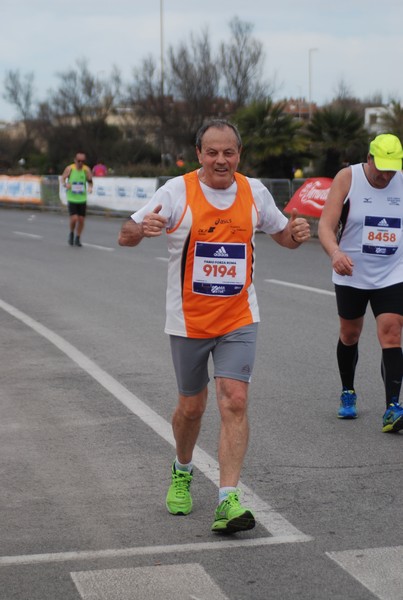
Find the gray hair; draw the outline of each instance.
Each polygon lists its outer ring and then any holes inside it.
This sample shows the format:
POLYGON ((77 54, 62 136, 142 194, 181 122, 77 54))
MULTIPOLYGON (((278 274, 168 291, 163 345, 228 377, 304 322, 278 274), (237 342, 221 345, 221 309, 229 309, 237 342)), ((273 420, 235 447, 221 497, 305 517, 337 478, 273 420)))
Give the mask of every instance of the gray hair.
POLYGON ((202 139, 206 131, 211 128, 223 129, 227 127, 231 129, 234 133, 237 141, 238 149, 242 148, 242 140, 239 131, 236 126, 232 123, 224 119, 212 119, 201 126, 196 135, 196 146, 200 152, 201 151, 202 139))

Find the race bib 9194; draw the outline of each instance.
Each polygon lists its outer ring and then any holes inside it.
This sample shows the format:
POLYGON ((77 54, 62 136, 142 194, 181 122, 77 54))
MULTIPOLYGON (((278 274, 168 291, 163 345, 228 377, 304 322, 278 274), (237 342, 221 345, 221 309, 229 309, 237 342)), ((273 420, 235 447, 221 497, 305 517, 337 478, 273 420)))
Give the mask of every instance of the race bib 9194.
POLYGON ((193 293, 203 294, 213 296, 231 296, 239 294, 242 290, 245 284, 246 278, 246 245, 242 243, 222 243, 196 242, 195 249, 192 284, 193 293))

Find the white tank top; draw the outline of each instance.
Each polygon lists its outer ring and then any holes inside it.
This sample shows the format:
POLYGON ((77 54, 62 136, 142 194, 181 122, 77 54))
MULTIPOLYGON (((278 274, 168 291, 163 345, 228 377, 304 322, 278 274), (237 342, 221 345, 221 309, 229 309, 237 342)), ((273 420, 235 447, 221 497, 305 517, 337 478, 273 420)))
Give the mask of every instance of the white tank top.
POLYGON ((403 281, 403 245, 402 232, 403 210, 403 172, 397 172, 386 188, 378 189, 371 186, 365 176, 363 163, 351 166, 352 174, 351 186, 345 201, 341 221, 341 237, 339 243, 340 250, 347 254, 354 262, 353 273, 351 277, 337 275, 334 270, 332 278, 333 283, 365 289, 373 289, 386 287, 403 281))

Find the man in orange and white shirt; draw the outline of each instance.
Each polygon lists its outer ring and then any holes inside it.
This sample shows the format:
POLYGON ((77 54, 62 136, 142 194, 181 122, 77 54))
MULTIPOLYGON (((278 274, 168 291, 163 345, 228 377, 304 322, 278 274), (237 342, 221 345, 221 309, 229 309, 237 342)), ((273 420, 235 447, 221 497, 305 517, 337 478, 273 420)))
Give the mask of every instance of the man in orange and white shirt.
POLYGON ((264 231, 283 247, 296 248, 310 238, 309 223, 294 212, 289 220, 280 212, 268 190, 260 181, 246 177, 237 172, 242 145, 238 129, 225 120, 214 120, 201 127, 196 137, 196 150, 201 169, 172 179, 157 191, 147 205, 133 215, 122 227, 118 243, 123 246, 137 246, 144 237, 156 237, 166 232, 169 253, 165 332, 169 334, 173 361, 179 392, 179 399, 172 421, 176 447, 176 458, 172 467, 172 480, 166 499, 167 510, 172 514, 189 514, 193 508, 190 487, 193 475, 192 457, 207 402, 209 376, 207 366, 210 353, 213 359, 217 401, 221 417, 219 448, 220 481, 219 502, 212 527, 213 531, 230 533, 254 528, 255 521, 252 511, 241 505, 237 487, 248 442, 249 430, 247 412, 248 389, 254 364, 259 312, 253 280, 255 264, 255 230, 264 231))

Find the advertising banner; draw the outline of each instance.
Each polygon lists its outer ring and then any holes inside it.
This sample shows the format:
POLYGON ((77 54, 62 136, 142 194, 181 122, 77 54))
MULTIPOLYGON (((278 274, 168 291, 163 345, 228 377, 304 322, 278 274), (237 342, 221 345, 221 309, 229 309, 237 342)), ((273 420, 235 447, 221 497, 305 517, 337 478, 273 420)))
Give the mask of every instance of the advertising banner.
POLYGON ((294 194, 284 209, 285 212, 291 213, 293 208, 297 208, 299 214, 306 216, 320 217, 322 210, 327 198, 333 179, 322 177, 316 178, 308 178, 304 183, 294 194))
MULTIPOLYGON (((145 205, 153 195, 157 188, 157 178, 93 177, 93 192, 87 195, 87 206, 94 206, 119 211, 130 211, 135 212, 145 205)), ((63 204, 67 204, 66 191, 60 180, 59 193, 60 199, 63 204)))
POLYGON ((0 201, 13 202, 19 203, 42 204, 41 195, 41 177, 28 175, 18 176, 8 176, 2 175, 0 178, 0 201))

